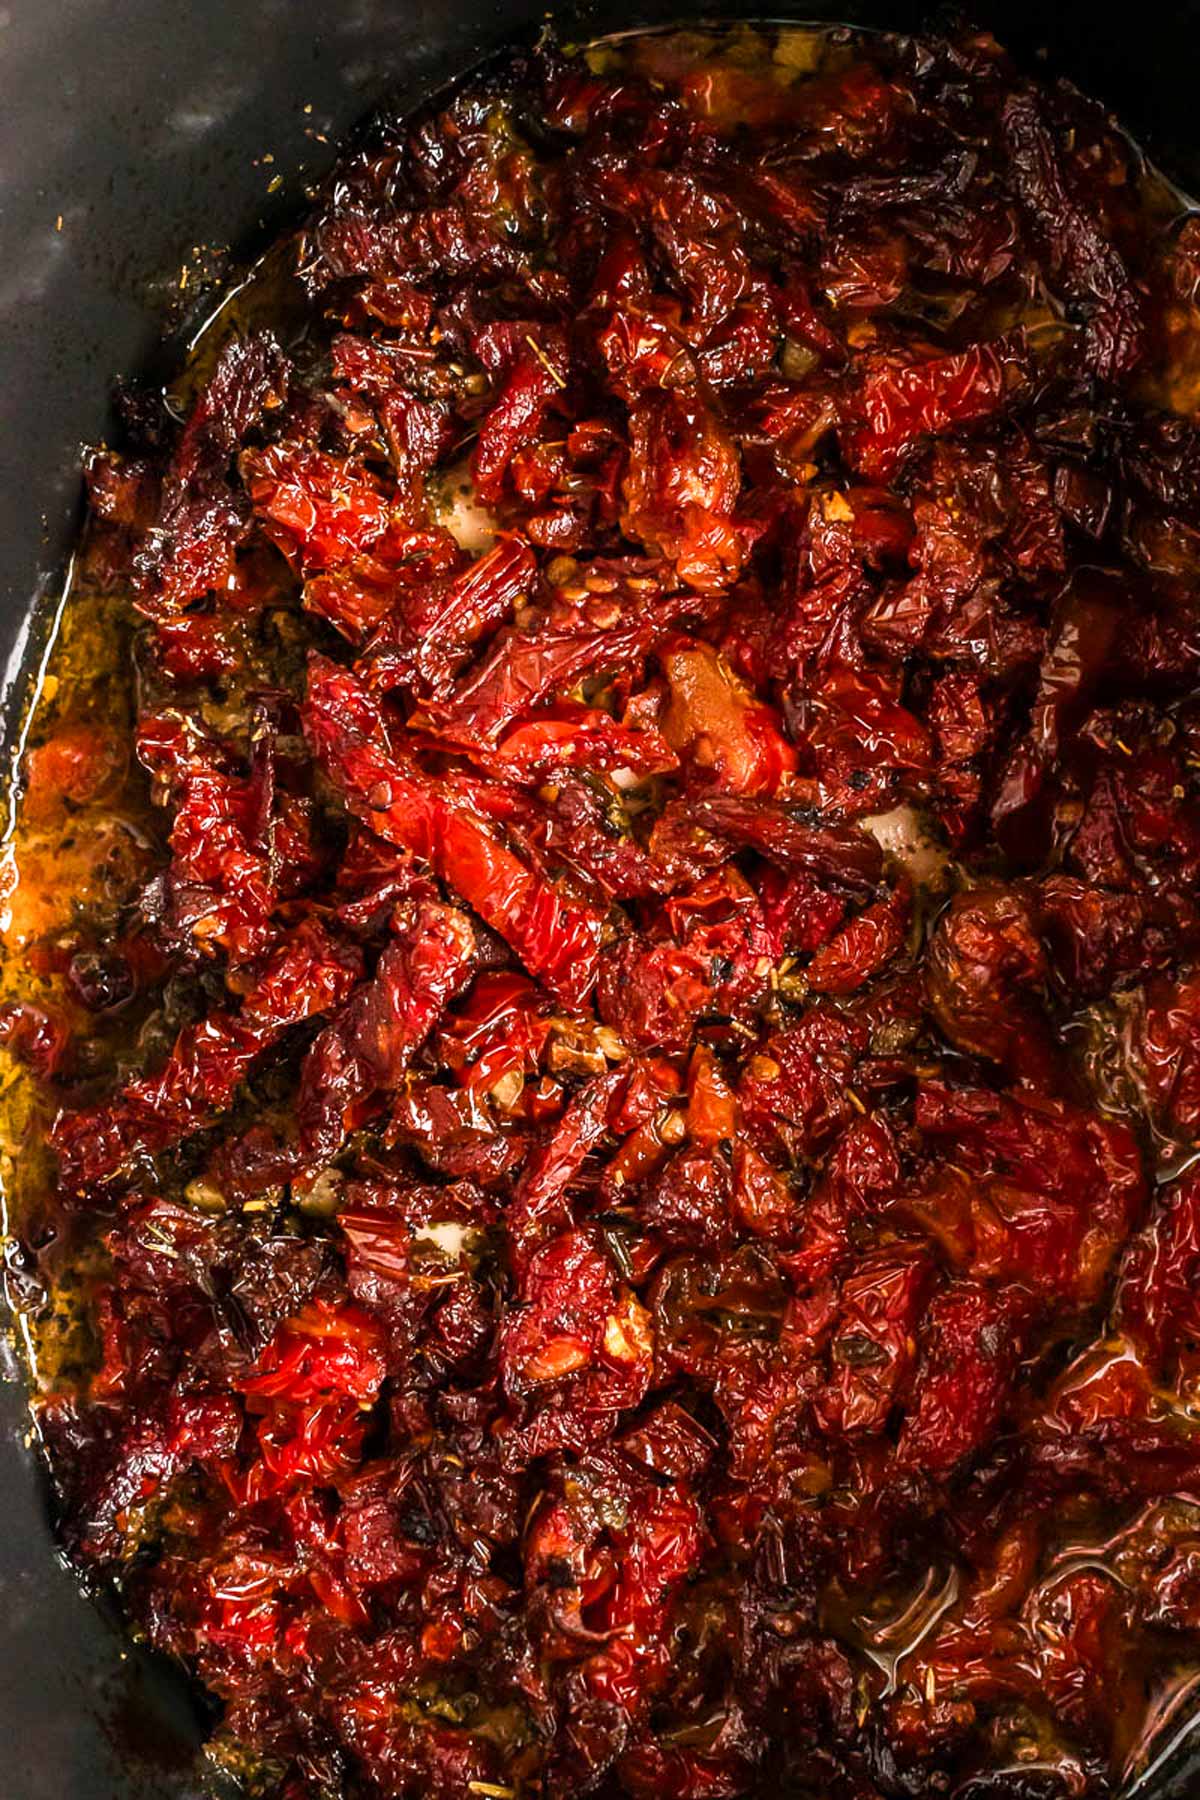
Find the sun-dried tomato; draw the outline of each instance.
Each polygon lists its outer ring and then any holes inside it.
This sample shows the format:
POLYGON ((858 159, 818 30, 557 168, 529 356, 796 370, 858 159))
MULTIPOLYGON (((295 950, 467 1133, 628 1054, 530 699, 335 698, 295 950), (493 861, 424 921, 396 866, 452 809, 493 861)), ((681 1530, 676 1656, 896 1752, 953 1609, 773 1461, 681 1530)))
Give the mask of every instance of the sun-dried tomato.
POLYGON ((19 767, 25 797, 5 899, 25 961, 0 1013, 35 1198, 10 1261, 32 1332, 71 1341, 39 1412, 71 1556, 116 1587, 143 1636, 196 1671, 258 1786, 282 1800, 511 1800, 1035 1795, 1103 1800, 1142 1778, 1178 1728, 1178 1682, 1200 1644, 1200 779, 1196 237, 1110 122, 1072 90, 1035 85, 983 35, 928 40, 743 27, 646 34, 569 56, 546 41, 362 137, 272 268, 297 267, 287 329, 237 331, 190 373, 181 417, 139 402, 129 450, 92 455, 86 570, 133 642, 124 714, 55 675, 19 767))

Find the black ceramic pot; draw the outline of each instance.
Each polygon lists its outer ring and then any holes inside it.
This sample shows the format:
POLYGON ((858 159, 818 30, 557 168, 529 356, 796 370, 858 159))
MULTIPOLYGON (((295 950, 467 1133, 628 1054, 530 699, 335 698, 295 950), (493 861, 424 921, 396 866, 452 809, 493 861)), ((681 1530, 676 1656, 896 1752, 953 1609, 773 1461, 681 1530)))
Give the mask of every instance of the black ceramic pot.
MULTIPOLYGON (((544 0, 10 0, 0 8, 0 661, 8 671, 4 707, 7 756, 18 750, 23 693, 35 668, 78 520, 80 445, 104 437, 112 377, 167 365, 198 318, 181 316, 180 269, 215 244, 248 255, 304 206, 304 187, 328 169, 336 141, 386 95, 409 104, 513 35, 535 29, 545 15, 544 0)), ((130 1648, 58 1561, 38 1468, 26 1445, 27 1419, 18 1361, 11 1354, 0 1390, 0 1797, 4 1800, 195 1800, 216 1790, 196 1754, 205 1724, 182 1677, 130 1648)), ((1200 0, 1143 0, 1133 9, 1073 0, 967 0, 968 11, 1027 62, 1038 58, 1111 104, 1177 181, 1200 192, 1200 122, 1194 76, 1200 0)), ((732 0, 712 13, 838 19, 909 30, 937 20, 929 0, 732 0)), ((689 16, 679 0, 587 0, 559 17, 573 37, 689 16)), ((1137 1788, 1137 1800, 1193 1800, 1200 1792, 1200 1703, 1196 1727, 1137 1788)), ((1019 1800, 1012 1786, 988 1789, 987 1800, 1019 1800)))

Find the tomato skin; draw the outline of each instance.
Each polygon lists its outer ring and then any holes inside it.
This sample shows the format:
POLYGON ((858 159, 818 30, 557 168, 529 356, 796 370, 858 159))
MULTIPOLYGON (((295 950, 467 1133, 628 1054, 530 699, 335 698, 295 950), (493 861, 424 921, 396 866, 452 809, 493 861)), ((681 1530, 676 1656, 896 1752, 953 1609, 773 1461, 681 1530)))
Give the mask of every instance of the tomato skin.
POLYGON ((120 785, 127 763, 127 751, 115 734, 105 727, 82 723, 62 727, 44 742, 26 753, 23 771, 25 812, 31 819, 52 818, 66 807, 84 807, 109 798, 120 785))
POLYGON ((1200 629, 1200 225, 1176 220, 1108 116, 1064 85, 1041 87, 977 31, 926 40, 763 25, 623 35, 575 54, 547 35, 357 140, 269 267, 287 306, 250 285, 168 398, 124 396, 131 442, 91 455, 81 597, 130 642, 129 731, 115 727, 96 671, 54 661, 20 770, 25 803, 0 871, 11 977, 0 1006, 0 1058, 22 1209, 5 1271, 44 1357, 38 1408, 68 1554, 205 1687, 226 1756, 287 1800, 773 1800, 776 1795, 1100 1795, 1159 1756, 1200 1626, 1200 629))

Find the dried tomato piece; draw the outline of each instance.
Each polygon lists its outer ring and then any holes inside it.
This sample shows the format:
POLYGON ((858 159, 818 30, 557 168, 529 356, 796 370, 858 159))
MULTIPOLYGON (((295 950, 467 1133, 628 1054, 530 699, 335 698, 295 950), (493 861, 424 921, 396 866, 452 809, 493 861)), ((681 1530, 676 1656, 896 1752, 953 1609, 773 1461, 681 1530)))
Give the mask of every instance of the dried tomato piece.
POLYGON ((900 1248, 865 1259, 842 1285, 839 1316, 830 1338, 830 1373, 828 1385, 812 1403, 820 1428, 832 1435, 882 1431, 892 1406, 903 1399, 905 1384, 915 1366, 918 1331, 927 1294, 932 1284, 932 1270, 928 1257, 919 1250, 900 1248))
POLYGON ((1169 1136, 1189 1142, 1200 1120, 1200 1060, 1197 1056, 1195 1022, 1200 1002, 1200 978, 1186 968, 1174 979, 1158 974, 1147 985, 1142 1004, 1135 1009, 1128 1051, 1131 1074, 1144 1092, 1149 1116, 1157 1128, 1169 1136))
POLYGON ((911 912, 911 889, 907 879, 901 879, 888 897, 869 906, 816 951, 805 972, 805 977, 811 990, 818 993, 850 993, 885 968, 902 947, 907 936, 911 912))
POLYGON ((725 588, 739 574, 743 558, 742 541, 731 521, 741 482, 737 452, 714 412, 698 397, 674 391, 640 400, 632 410, 630 421, 630 464, 623 483, 625 509, 621 520, 626 535, 675 562, 681 581, 702 591, 725 588))
POLYGON ((658 655, 668 684, 670 698, 662 722, 663 734, 699 787, 740 794, 774 794, 797 761, 771 708, 755 702, 745 686, 708 644, 676 639, 658 655))
POLYGON ((487 504, 500 499, 506 471, 517 449, 535 436, 551 403, 566 384, 566 353, 561 332, 543 333, 540 344, 530 339, 527 351, 518 358, 482 423, 472 458, 472 471, 480 498, 487 504))
POLYGON ((1149 1223, 1127 1246, 1114 1298, 1114 1313, 1117 1324, 1134 1342, 1152 1372, 1158 1374, 1165 1363, 1185 1357, 1196 1336, 1194 1277, 1200 1255, 1200 1216, 1200 1184, 1194 1176, 1186 1176, 1164 1193, 1149 1223))
POLYGON ((1076 193, 1038 96, 1029 89, 1009 95, 1003 107, 1002 126, 1013 186, 1032 228, 1044 246, 1052 276, 1060 281, 1068 297, 1089 307, 1085 325, 1086 363, 1098 374, 1111 378, 1128 372, 1140 358, 1143 348, 1142 308, 1135 288, 1119 252, 1093 210, 1076 193))
POLYGON ((929 949, 928 982, 931 1008, 939 1027, 958 1049, 991 1059, 1013 1076, 1023 1076, 1038 1085, 1054 1084, 1054 1060, 1045 1015, 1038 996, 1048 974, 1032 908, 1017 891, 987 887, 957 897, 940 922, 929 949))
POLYGON ((996 414, 1004 407, 1012 391, 1025 378, 1026 352, 1020 336, 990 344, 981 344, 957 354, 901 366, 883 364, 865 374, 857 401, 863 423, 847 434, 843 452, 853 467, 871 480, 885 480, 894 475, 900 461, 923 435, 936 435, 996 414))
POLYGON ((121 781, 126 765, 126 751, 108 729, 84 723, 63 728, 24 755, 24 807, 31 818, 51 816, 65 806, 82 807, 110 797, 121 781))
POLYGON ((242 462, 242 472, 253 506, 285 550, 297 556, 307 571, 335 567, 375 544, 385 533, 390 517, 386 496, 365 470, 351 462, 308 449, 274 446, 264 451, 247 453, 242 462))
POLYGON ((971 1180, 969 1187, 943 1184, 913 1209, 980 1276, 1023 1282, 1029 1289, 1092 1303, 1099 1295, 1116 1250, 1136 1222, 1144 1204, 1145 1184, 1136 1147, 1126 1126, 1039 1096, 993 1095, 984 1090, 947 1091, 928 1083, 917 1098, 916 1123, 936 1140, 949 1140, 971 1180), (969 1223, 960 1217, 965 1202, 969 1223))
POLYGON ((222 590, 231 579, 235 551, 247 533, 248 518, 244 498, 229 479, 232 460, 269 405, 278 403, 287 386, 288 366, 274 337, 265 331, 229 341, 195 403, 166 474, 158 516, 135 557, 133 566, 140 606, 153 615, 172 616, 209 593, 222 590))
POLYGON ((744 1118, 752 1135, 763 1142, 764 1149, 779 1143, 791 1158, 823 1149, 853 1114, 847 1091, 855 1067, 866 1046, 866 1032, 830 1009, 816 1008, 785 1034, 772 1038, 749 1059, 738 1092, 744 1118))
POLYGON ((362 971, 359 950, 330 936, 318 922, 304 922, 277 946, 244 999, 240 1013, 217 1012, 180 1033, 159 1076, 132 1081, 114 1103, 94 1109, 60 1112, 51 1135, 59 1154, 63 1180, 70 1189, 99 1185, 204 1125, 230 1105, 236 1091, 261 1052, 289 1026, 330 1009, 350 991, 362 971))
POLYGON ((896 1453, 900 1465, 937 1476, 945 1474, 977 1451, 995 1431, 1009 1398, 1020 1354, 1029 1303, 1017 1289, 995 1291, 975 1282, 955 1282, 932 1301, 922 1331, 922 1354, 896 1453))
POLYGON ((71 1040, 70 1028, 64 1019, 24 1002, 10 1002, 0 1008, 0 1042, 10 1053, 44 1080, 51 1080, 63 1070, 70 1058, 71 1040))
POLYGON ((381 714, 360 684, 347 673, 315 660, 310 671, 307 729, 318 755, 327 760, 356 812, 367 819, 377 833, 425 858, 485 920, 510 938, 524 961, 569 1003, 583 1000, 594 983, 601 919, 582 903, 565 899, 554 885, 530 871, 470 812, 456 809, 434 783, 414 772, 403 771, 387 752, 381 714))
POLYGON ((327 1162, 340 1146, 344 1132, 359 1122, 359 1109, 376 1093, 397 1087, 413 1055, 440 1019, 450 998, 464 985, 475 967, 475 937, 464 914, 427 901, 417 906, 411 919, 401 921, 395 940, 383 951, 371 982, 358 987, 313 1043, 302 1066, 297 1108, 300 1153, 309 1165, 327 1162))

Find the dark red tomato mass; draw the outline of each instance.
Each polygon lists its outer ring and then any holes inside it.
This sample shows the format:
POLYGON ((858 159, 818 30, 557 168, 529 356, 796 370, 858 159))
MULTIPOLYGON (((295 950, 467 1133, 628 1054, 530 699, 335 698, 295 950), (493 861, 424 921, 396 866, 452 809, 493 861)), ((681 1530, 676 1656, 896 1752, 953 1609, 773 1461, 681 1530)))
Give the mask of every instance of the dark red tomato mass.
POLYGON ((29 756, 26 823, 82 841, 138 781, 160 821, 124 849, 116 924, 31 930, 25 952, 56 1003, 8 1005, 0 1036, 53 1102, 53 1173, 18 1261, 33 1312, 68 1244, 87 1314, 82 1350, 38 1402, 70 1555, 115 1588, 135 1629, 193 1670, 219 1708, 216 1751, 281 1800, 737 1799, 1101 1800, 1147 1766, 1200 1635, 1200 649, 1200 229, 1098 109, 1069 89, 1033 84, 985 37, 932 42, 749 30, 521 54, 417 119, 378 124, 284 250, 289 306, 240 325, 193 375, 186 420, 134 403, 128 444, 90 460, 92 578, 127 607, 137 682, 129 725, 68 720, 29 756))

